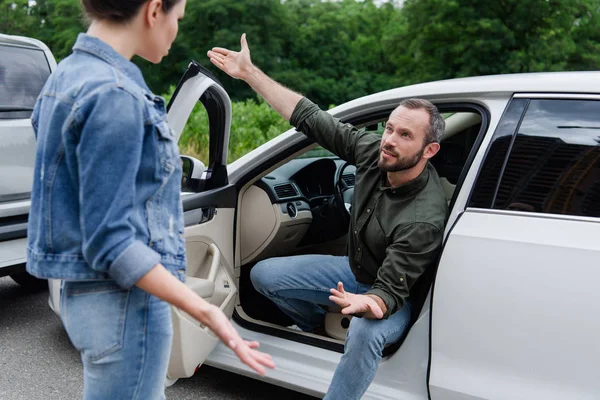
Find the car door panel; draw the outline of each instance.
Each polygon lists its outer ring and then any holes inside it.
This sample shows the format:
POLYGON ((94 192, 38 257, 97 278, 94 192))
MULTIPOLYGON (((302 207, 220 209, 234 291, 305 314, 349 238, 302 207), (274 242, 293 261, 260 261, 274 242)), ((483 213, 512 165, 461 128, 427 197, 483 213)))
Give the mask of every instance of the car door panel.
POLYGON ((515 95, 494 134, 467 208, 450 233, 440 262, 433 293, 430 381, 431 399, 529 399, 597 398, 600 388, 595 365, 600 353, 595 342, 600 333, 600 325, 593 316, 599 315, 600 305, 596 282, 600 276, 597 266, 600 245, 596 239, 600 229, 600 214, 595 206, 599 199, 600 153, 597 138, 599 96, 576 97, 559 94, 515 95))
POLYGON ((432 342, 430 388, 432 399, 517 399, 536 398, 553 399, 576 398, 594 398, 600 390, 595 362, 600 356, 600 348, 595 344, 600 334, 600 325, 593 316, 600 314, 600 297, 596 283, 600 276, 597 261, 600 251, 600 244, 596 239, 600 233, 600 223, 589 221, 583 223, 555 216, 539 216, 523 213, 471 209, 466 211, 451 233, 439 266, 433 299, 432 342), (578 285, 571 284, 574 278, 578 285), (588 321, 581 316, 590 316, 588 321))
MULTIPOLYGON (((232 316, 238 289, 234 279, 233 262, 233 249, 235 206, 237 195, 235 188, 227 184, 226 169, 228 140, 231 117, 231 106, 229 98, 223 88, 212 79, 210 73, 192 61, 175 92, 168 107, 168 116, 169 124, 176 137, 180 136, 191 113, 197 102, 201 102, 205 107, 209 117, 210 147, 208 167, 202 177, 200 193, 184 193, 182 197, 185 227, 184 232, 187 264, 186 285, 198 295, 208 302, 219 307, 228 317, 232 316)), ((173 379, 192 376, 196 370, 213 350, 218 342, 218 338, 208 329, 182 310, 172 307, 173 339, 167 377, 173 379)))
MULTIPOLYGON (((237 288, 233 276, 233 229, 234 209, 222 208, 215 210, 215 215, 210 221, 185 228, 187 267, 186 285, 210 303, 219 307, 228 316, 232 316, 237 294, 237 288)), ((172 379, 192 376, 196 369, 212 351, 219 341, 210 331, 184 312, 174 307, 172 307, 172 318, 174 335, 169 366, 167 376, 172 379)))

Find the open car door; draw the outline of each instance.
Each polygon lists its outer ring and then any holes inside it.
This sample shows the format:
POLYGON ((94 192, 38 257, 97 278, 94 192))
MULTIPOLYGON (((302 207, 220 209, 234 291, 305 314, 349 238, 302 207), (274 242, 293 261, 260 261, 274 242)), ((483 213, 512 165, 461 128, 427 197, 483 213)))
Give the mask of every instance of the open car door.
MULTIPOLYGON (((209 132, 210 138, 209 161, 207 166, 184 162, 184 169, 193 168, 194 182, 183 182, 182 191, 185 225, 185 236, 187 259, 187 285, 205 300, 219 307, 227 316, 232 317, 237 290, 233 275, 233 247, 236 194, 235 188, 229 185, 226 166, 231 114, 231 103, 227 94, 207 70, 192 61, 180 82, 168 106, 168 121, 177 138, 181 137, 182 132, 195 106, 199 103, 205 108, 209 118, 209 132)), ((192 376, 218 343, 218 339, 210 331, 184 312, 173 306, 172 315, 174 334, 167 376, 170 380, 192 376)))

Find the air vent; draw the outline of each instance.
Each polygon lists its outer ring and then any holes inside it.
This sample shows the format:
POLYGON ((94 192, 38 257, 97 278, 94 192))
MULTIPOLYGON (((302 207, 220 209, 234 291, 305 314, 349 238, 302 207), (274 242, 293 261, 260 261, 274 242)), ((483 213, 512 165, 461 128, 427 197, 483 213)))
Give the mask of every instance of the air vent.
POLYGON ((278 198, 281 199, 289 198, 298 196, 298 192, 292 184, 281 184, 283 185, 278 185, 274 187, 274 189, 276 193, 278 198))
POLYGON ((355 175, 350 173, 351 174, 343 174, 342 179, 347 186, 354 186, 355 184, 355 175))

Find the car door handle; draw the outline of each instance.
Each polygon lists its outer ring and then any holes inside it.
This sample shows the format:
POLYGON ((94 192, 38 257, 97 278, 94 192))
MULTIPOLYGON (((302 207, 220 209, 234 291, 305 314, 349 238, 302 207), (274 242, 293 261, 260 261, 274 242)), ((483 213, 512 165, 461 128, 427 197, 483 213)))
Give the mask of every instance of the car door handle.
POLYGON ((213 219, 213 218, 217 213, 217 209, 214 207, 208 207, 204 208, 200 208, 184 212, 184 224, 186 227, 191 226, 202 224, 208 222, 213 219))
POLYGON ((221 253, 219 249, 213 242, 208 248, 207 253, 212 256, 212 259, 207 278, 208 281, 213 282, 215 281, 218 270, 219 270, 220 264, 221 253))

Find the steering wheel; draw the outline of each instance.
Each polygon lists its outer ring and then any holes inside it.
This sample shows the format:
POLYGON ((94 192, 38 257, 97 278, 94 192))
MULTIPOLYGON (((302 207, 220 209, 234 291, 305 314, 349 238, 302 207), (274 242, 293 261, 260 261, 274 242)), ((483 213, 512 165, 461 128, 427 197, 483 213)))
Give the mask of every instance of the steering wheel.
POLYGON ((336 170, 334 185, 334 199, 335 207, 339 212, 344 224, 349 224, 350 220, 350 212, 352 205, 354 186, 347 185, 342 178, 343 174, 347 167, 353 165, 345 161, 342 167, 336 170))

